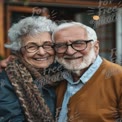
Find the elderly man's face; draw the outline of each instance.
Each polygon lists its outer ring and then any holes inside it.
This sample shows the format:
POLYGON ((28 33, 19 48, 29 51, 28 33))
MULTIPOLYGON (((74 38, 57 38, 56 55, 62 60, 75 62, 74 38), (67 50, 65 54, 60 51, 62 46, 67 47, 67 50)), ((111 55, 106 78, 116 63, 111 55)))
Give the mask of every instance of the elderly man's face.
POLYGON ((23 47, 25 48, 22 48, 23 56, 26 61, 33 66, 37 68, 46 68, 51 64, 53 63, 54 59, 54 51, 52 47, 51 48, 52 42, 50 33, 46 32, 42 32, 44 33, 40 33, 32 36, 30 35, 26 35, 28 36, 23 37, 23 47))
MULTIPOLYGON (((83 50, 82 51, 78 51, 74 49, 70 46, 69 45, 65 53, 56 53, 56 57, 57 61, 61 64, 66 68, 73 71, 77 71, 76 72, 86 68, 91 64, 92 64, 95 59, 96 59, 96 55, 98 54, 99 46, 97 41, 93 43, 90 43, 92 42, 87 43, 87 47, 83 50)), ((66 44, 70 44, 76 41, 77 40, 88 40, 87 37, 86 31, 83 28, 74 26, 75 27, 71 27, 64 29, 61 30, 56 33, 54 38, 56 45, 58 45, 59 48, 61 46, 59 45, 66 44)))

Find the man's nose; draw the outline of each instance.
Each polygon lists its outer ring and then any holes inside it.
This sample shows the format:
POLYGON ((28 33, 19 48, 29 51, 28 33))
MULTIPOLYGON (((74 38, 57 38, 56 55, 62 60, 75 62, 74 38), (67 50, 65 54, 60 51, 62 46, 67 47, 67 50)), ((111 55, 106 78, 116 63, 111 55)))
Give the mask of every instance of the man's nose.
POLYGON ((71 55, 75 53, 76 51, 77 50, 73 49, 71 45, 68 45, 67 49, 66 54, 71 55))

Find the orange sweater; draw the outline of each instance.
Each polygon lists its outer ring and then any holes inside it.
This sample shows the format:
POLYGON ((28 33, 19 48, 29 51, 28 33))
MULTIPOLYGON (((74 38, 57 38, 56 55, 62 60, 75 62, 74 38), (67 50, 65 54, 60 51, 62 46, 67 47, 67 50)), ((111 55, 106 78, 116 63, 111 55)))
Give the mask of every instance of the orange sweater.
MULTIPOLYGON (((97 71, 87 83, 74 95, 70 98, 68 105, 68 112, 67 117, 68 115, 68 121, 66 122, 121 122, 122 120, 122 67, 116 64, 110 62, 104 59, 101 65, 97 71)), ((60 108, 62 104, 63 98, 66 88, 67 83, 66 81, 62 81, 56 90, 57 96, 57 108, 60 108)))

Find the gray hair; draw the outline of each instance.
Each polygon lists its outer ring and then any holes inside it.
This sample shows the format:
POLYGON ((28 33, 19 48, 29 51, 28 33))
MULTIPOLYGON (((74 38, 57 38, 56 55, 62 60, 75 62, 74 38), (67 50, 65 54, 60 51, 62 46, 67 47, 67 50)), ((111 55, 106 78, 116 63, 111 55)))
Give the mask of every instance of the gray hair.
POLYGON ((8 36, 10 40, 10 44, 5 44, 6 49, 7 48, 11 48, 9 49, 16 51, 20 50, 21 47, 22 37, 28 35, 32 35, 42 32, 48 32, 52 33, 57 26, 54 22, 50 20, 45 17, 40 16, 38 17, 27 17, 21 20, 17 23, 12 26, 9 30, 8 32, 8 36))
MULTIPOLYGON (((68 28, 74 26, 79 26, 85 29, 85 30, 87 34, 87 39, 90 40, 97 41, 97 35, 95 31, 96 30, 94 30, 90 27, 78 22, 67 22, 69 23, 64 23, 58 26, 53 32, 52 36, 52 40, 55 41, 54 39, 55 33, 63 29, 68 28)), ((75 31, 75 30, 74 29, 74 31, 75 31)))

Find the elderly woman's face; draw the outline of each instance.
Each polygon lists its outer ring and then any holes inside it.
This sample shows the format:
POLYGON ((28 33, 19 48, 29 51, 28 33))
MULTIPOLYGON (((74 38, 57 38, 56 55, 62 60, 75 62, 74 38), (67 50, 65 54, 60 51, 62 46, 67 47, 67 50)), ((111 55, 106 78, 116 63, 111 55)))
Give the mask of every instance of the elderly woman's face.
POLYGON ((52 42, 50 33, 46 32, 42 32, 44 33, 40 33, 32 36, 33 35, 30 35, 23 37, 23 42, 22 44, 24 47, 22 51, 24 59, 30 64, 35 67, 38 68, 46 68, 51 64, 53 63, 54 59, 54 51, 52 47, 50 46, 52 46, 52 42))

